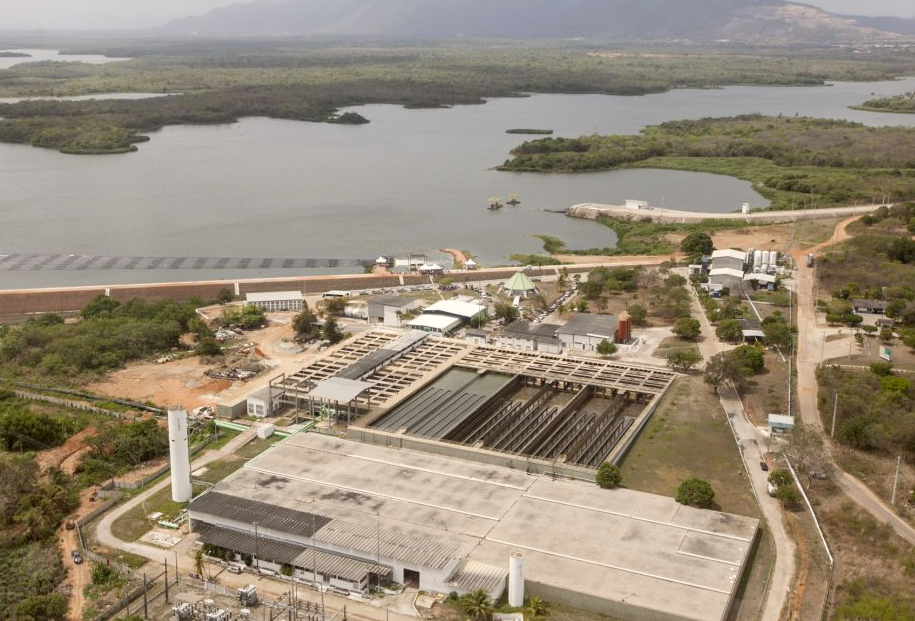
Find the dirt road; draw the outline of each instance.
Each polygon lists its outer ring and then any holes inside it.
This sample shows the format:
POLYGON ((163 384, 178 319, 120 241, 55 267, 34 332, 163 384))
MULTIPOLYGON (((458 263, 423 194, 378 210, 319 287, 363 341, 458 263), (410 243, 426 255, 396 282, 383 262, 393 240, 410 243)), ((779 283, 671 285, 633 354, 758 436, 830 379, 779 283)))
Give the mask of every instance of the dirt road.
MULTIPOLYGON (((823 426, 818 411, 816 369, 821 364, 823 328, 817 324, 814 294, 815 269, 806 268, 806 256, 809 252, 814 254, 830 246, 849 238, 846 227, 857 218, 853 217, 841 222, 832 238, 812 248, 796 251, 793 256, 799 268, 796 276, 798 344, 797 356, 798 406, 803 422, 823 432, 823 426)), ((845 494, 880 522, 890 525, 894 531, 915 546, 915 529, 895 514, 891 507, 879 498, 861 481, 837 468, 837 483, 845 494)))

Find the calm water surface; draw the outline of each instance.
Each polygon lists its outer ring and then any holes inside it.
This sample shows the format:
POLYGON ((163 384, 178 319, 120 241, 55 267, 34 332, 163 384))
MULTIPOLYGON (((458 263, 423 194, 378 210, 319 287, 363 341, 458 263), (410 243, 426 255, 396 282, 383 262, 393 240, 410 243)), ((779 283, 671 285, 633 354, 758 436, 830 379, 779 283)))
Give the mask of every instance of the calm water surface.
MULTIPOLYGON (((915 116, 858 112, 846 108, 876 94, 890 95, 915 89, 915 78, 892 82, 839 84, 820 88, 731 87, 718 90, 684 90, 641 97, 589 95, 548 95, 492 100, 484 105, 437 110, 407 110, 386 104, 354 108, 372 121, 369 125, 349 126, 250 118, 233 125, 168 127, 156 133, 133 154, 105 156, 70 156, 20 145, 0 145, 0 253, 16 252, 159 256, 373 258, 381 253, 426 252, 437 260, 442 246, 470 249, 484 265, 505 263, 510 253, 542 251, 534 233, 551 234, 578 248, 613 246, 616 236, 603 226, 549 212, 580 202, 618 203, 632 197, 679 209, 733 211, 744 201, 758 207, 768 205, 746 182, 721 176, 671 171, 634 170, 571 174, 506 173, 490 170, 506 158, 509 150, 527 137, 504 133, 514 127, 550 128, 556 136, 631 132, 666 120, 758 112, 843 118, 874 124, 915 124, 915 116), (518 193, 523 204, 493 212, 485 210, 488 197, 518 193)), ((0 272, 0 288, 293 275, 283 270, 214 271, 0 272)))

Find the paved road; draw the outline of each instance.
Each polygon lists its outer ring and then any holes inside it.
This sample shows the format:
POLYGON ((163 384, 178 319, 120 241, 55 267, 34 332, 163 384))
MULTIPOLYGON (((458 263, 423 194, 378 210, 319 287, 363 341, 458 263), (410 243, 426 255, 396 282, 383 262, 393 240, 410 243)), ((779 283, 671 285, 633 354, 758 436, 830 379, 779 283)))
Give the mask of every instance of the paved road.
MULTIPOLYGON (((170 478, 166 477, 162 481, 105 514, 99 522, 96 528, 96 539, 102 545, 109 548, 127 551, 160 563, 170 552, 158 547, 137 542, 127 542, 121 540, 114 535, 111 529, 113 522, 119 517, 164 488, 170 486, 170 478)), ((256 428, 252 427, 229 442, 222 449, 208 451, 192 463, 192 471, 223 457, 233 453, 256 436, 256 428)), ((186 571, 192 571, 192 566, 188 563, 180 569, 186 571)))
MULTIPOLYGON (((822 342, 824 330, 817 322, 814 297, 815 269, 806 268, 806 255, 848 238, 846 227, 856 218, 849 218, 838 225, 836 234, 832 239, 813 248, 795 253, 795 261, 799 268, 796 276, 798 343, 797 359, 798 395, 798 405, 803 423, 824 431, 818 411, 816 369, 822 362, 822 342)), ((890 525, 903 538, 915 546, 915 529, 897 515, 889 505, 879 498, 860 480, 837 468, 838 476, 837 483, 845 494, 879 521, 890 525)))
POLYGON ((761 223, 794 222, 800 220, 829 218, 864 214, 875 210, 881 206, 877 204, 816 209, 773 211, 759 211, 748 214, 683 211, 653 207, 648 209, 635 210, 620 206, 592 203, 581 203, 568 208, 567 216, 593 219, 602 216, 643 219, 648 218, 656 222, 698 222, 709 219, 732 220, 761 223))
MULTIPOLYGON (((753 491, 771 531, 776 549, 776 559, 760 617, 760 621, 779 621, 792 589, 796 567, 795 551, 796 547, 786 529, 781 508, 778 502, 767 494, 768 475, 758 467, 765 451, 765 440, 761 433, 748 419, 738 394, 731 388, 722 387, 719 391, 719 398, 727 416, 739 447, 739 451, 749 476, 753 491)), ((689 287, 693 300, 693 315, 699 317, 702 334, 698 344, 703 357, 707 360, 727 348, 719 343, 709 322, 701 308, 695 291, 689 287)))

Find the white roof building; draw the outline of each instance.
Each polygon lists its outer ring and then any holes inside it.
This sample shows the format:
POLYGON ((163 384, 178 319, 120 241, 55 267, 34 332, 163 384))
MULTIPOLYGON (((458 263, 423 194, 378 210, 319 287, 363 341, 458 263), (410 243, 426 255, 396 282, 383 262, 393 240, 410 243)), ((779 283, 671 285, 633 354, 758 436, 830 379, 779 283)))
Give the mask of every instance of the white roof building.
POLYGON ((719 250, 714 250, 711 256, 713 261, 717 258, 724 258, 737 259, 742 261, 746 261, 746 252, 733 249, 721 249, 719 250))
POLYGON ((479 304, 455 299, 438 301, 424 309, 424 313, 448 315, 460 318, 464 320, 469 320, 480 315, 486 311, 485 307, 479 304))
POLYGON ((423 314, 407 323, 410 328, 441 335, 447 335, 460 327, 462 323, 461 319, 446 315, 436 314, 423 314))

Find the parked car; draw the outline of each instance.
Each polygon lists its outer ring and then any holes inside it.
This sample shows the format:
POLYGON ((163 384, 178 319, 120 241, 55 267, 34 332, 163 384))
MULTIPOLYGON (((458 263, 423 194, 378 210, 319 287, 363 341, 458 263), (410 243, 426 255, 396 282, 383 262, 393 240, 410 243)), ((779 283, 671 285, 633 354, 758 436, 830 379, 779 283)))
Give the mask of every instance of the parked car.
POLYGON ((72 552, 72 557, 74 564, 82 564, 83 560, 83 558, 79 552, 80 551, 74 550, 72 552))
POLYGON ((768 463, 764 461, 760 461, 759 464, 762 471, 769 471, 769 468, 768 463))

